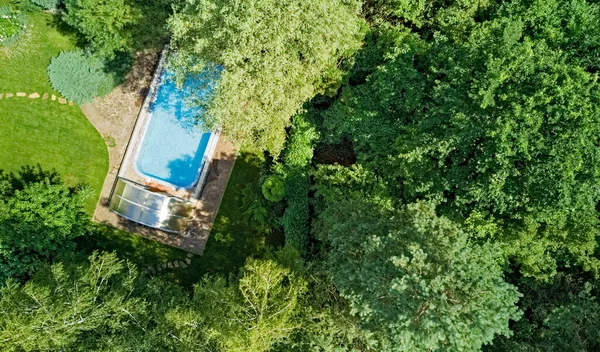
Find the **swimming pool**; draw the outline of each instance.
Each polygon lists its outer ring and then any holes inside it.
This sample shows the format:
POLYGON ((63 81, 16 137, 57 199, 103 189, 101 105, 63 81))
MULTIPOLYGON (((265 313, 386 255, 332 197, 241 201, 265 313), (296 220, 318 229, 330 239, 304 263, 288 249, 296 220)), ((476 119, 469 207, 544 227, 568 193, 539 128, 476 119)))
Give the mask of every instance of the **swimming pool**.
POLYGON ((147 179, 177 188, 187 189, 193 187, 200 177, 200 173, 210 156, 206 154, 209 150, 208 146, 215 137, 215 133, 208 130, 202 122, 203 109, 197 105, 189 104, 190 99, 206 97, 212 89, 214 84, 214 71, 188 78, 184 86, 179 89, 173 79, 173 75, 166 69, 163 69, 158 82, 157 87, 148 110, 146 123, 136 156, 134 164, 137 172, 147 179))

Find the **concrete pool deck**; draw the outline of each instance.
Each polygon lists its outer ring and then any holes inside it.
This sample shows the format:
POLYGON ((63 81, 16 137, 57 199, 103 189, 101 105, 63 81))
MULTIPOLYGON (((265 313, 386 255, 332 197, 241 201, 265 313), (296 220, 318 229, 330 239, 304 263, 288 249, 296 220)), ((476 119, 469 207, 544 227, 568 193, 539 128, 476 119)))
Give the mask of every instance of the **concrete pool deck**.
MULTIPOLYGON (((120 170, 125 170, 126 176, 131 176, 134 181, 143 181, 139 175, 130 175, 131 167, 122 164, 129 143, 137 143, 133 140, 130 142, 142 104, 148 92, 159 57, 159 53, 155 51, 147 51, 138 54, 133 69, 127 77, 125 83, 115 89, 112 93, 101 99, 97 99, 92 103, 82 105, 81 108, 88 119, 105 139, 109 148, 109 169, 93 218, 97 222, 105 224, 155 240, 197 254, 202 253, 217 213, 236 159, 236 151, 233 145, 222 135, 219 139, 204 187, 194 210, 194 216, 187 231, 182 234, 172 234, 143 226, 125 219, 109 210, 108 205, 112 189, 120 170)), ((189 197, 189 192, 174 195, 189 197)))

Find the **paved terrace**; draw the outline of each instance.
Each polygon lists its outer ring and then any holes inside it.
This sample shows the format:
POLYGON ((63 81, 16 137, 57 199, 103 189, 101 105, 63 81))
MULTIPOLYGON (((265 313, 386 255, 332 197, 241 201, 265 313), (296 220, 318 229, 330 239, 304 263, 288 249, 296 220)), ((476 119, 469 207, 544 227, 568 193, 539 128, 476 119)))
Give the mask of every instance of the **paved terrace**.
MULTIPOLYGON (((194 216, 185 234, 172 234, 143 226, 125 219, 110 211, 108 207, 111 192, 122 163, 136 123, 137 118, 149 88, 160 53, 153 51, 146 51, 138 54, 133 68, 123 84, 115 89, 112 93, 103 98, 81 106, 83 112, 107 142, 109 153, 109 171, 105 180, 94 215, 94 220, 130 232, 197 254, 202 254, 235 162, 236 152, 232 144, 228 142, 225 136, 221 135, 215 151, 213 161, 210 166, 204 188, 196 205, 194 216)), ((137 175, 130 175, 131 168, 124 166, 131 179, 139 182, 141 178, 137 175)), ((176 194, 189 199, 189 194, 176 194)))

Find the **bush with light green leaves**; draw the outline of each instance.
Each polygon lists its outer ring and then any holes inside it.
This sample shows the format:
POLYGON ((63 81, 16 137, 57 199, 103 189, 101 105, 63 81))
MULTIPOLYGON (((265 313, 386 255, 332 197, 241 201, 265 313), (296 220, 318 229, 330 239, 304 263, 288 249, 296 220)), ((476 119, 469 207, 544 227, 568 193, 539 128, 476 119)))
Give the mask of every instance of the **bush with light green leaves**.
POLYGON ((52 59, 47 71, 53 88, 57 91, 65 98, 80 104, 91 102, 93 98, 103 96, 109 93, 119 82, 115 74, 106 71, 106 62, 101 58, 88 54, 80 49, 75 51, 62 52, 56 57, 52 59))

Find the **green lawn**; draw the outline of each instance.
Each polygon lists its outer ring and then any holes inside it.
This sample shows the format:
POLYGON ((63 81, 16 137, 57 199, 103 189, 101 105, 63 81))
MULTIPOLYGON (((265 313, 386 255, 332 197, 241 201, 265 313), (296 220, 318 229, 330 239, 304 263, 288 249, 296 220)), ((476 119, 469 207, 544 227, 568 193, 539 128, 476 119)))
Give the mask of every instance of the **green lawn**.
MULTIPOLYGON (((41 12, 28 15, 27 24, 28 28, 22 38, 12 46, 7 48, 0 47, 0 93, 23 91, 28 93, 37 92, 41 94, 45 92, 52 93, 53 91, 47 77, 46 69, 51 59, 64 50, 71 50, 75 48, 75 38, 71 35, 62 33, 55 26, 56 21, 52 15, 41 12)), ((0 0, 1 5, 4 0, 0 0)))
POLYGON ((238 268, 242 267, 247 257, 256 255, 264 251, 270 240, 264 233, 257 233, 250 225, 247 217, 244 213, 246 210, 242 201, 243 191, 248 185, 257 184, 260 176, 261 165, 265 162, 262 155, 245 152, 238 156, 218 213, 216 218, 203 255, 194 258, 191 266, 186 269, 184 283, 190 284, 196 282, 206 274, 237 274, 238 268))
POLYGON ((94 209, 108 169, 108 151, 102 138, 81 112, 78 106, 59 105, 57 101, 13 97, 0 100, 0 168, 9 171, 16 171, 23 165, 34 165, 38 163, 45 169, 56 169, 67 184, 72 185, 83 183, 90 185, 97 196, 88 200, 86 207, 91 213, 94 209))
POLYGON ((96 233, 90 237, 84 237, 75 239, 79 248, 90 254, 95 250, 101 251, 116 252, 120 258, 128 260, 135 264, 141 269, 143 269, 150 265, 154 265, 175 260, 184 260, 186 256, 186 252, 176 248, 165 245, 159 242, 147 239, 144 237, 129 233, 104 225, 98 225, 96 233))
MULTIPOLYGON (((69 185, 84 183, 90 185, 97 195, 88 201, 85 208, 92 214, 108 169, 108 151, 103 139, 82 113, 78 106, 61 105, 57 101, 16 97, 4 98, 0 101, 0 168, 9 171, 16 171, 23 165, 34 165, 38 163, 45 169, 56 169, 69 185)), ((15 93, 20 91, 28 93, 53 93, 46 74, 46 67, 52 58, 62 50, 68 50, 75 47, 73 37, 61 33, 52 25, 53 17, 45 13, 36 13, 28 16, 28 26, 32 26, 20 41, 8 48, 0 48, 0 93, 15 93)))

